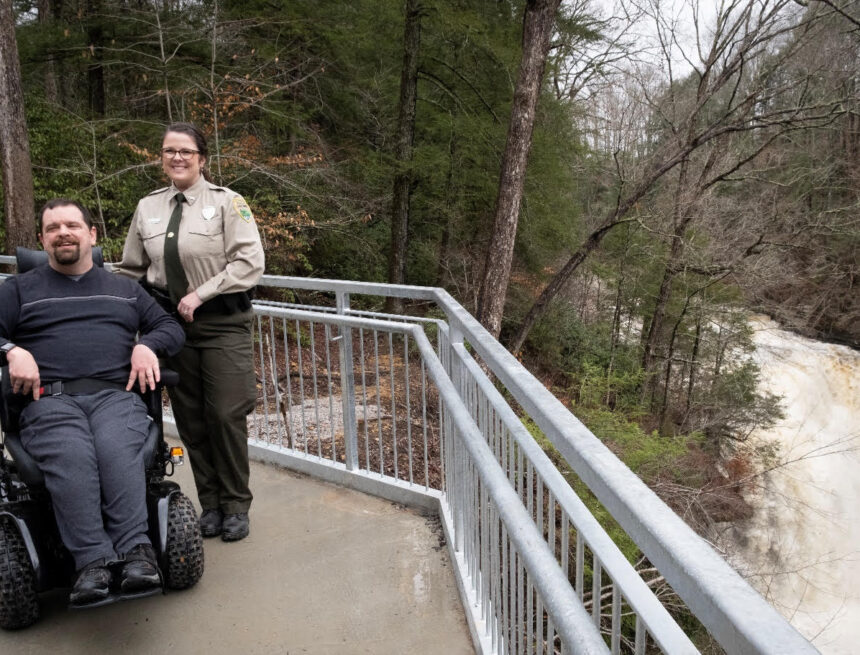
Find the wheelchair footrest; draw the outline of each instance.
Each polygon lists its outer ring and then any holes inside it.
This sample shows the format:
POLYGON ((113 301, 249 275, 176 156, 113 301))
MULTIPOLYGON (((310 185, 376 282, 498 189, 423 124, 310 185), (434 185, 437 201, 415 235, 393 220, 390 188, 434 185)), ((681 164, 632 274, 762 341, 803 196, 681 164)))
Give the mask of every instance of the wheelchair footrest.
POLYGON ((69 609, 76 610, 91 609, 115 603, 121 601, 138 599, 164 593, 166 593, 162 587, 157 587, 135 592, 113 591, 105 598, 86 604, 75 604, 69 603, 69 609))

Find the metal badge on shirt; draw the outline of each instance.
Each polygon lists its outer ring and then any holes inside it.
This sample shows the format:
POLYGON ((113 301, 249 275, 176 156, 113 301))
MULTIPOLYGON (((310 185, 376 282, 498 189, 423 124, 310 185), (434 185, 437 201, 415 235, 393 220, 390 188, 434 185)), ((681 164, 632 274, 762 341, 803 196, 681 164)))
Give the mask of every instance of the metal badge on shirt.
POLYGON ((202 210, 202 216, 204 220, 209 221, 215 216, 216 210, 215 206, 205 206, 202 210))

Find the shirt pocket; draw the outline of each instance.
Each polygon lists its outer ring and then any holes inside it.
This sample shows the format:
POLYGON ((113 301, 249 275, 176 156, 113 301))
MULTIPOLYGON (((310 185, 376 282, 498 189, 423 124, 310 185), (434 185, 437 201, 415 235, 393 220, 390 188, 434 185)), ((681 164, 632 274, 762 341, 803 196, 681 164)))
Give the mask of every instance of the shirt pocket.
MULTIPOLYGON (((210 220, 197 219, 188 225, 188 251, 195 256, 204 255, 216 255, 224 253, 223 222, 221 216, 217 215, 210 220)), ((183 250, 186 250, 185 244, 182 244, 183 250)))
POLYGON ((163 220, 158 222, 151 222, 147 221, 140 224, 139 232, 145 252, 151 261, 160 261, 163 257, 165 236, 167 229, 167 222, 163 220))

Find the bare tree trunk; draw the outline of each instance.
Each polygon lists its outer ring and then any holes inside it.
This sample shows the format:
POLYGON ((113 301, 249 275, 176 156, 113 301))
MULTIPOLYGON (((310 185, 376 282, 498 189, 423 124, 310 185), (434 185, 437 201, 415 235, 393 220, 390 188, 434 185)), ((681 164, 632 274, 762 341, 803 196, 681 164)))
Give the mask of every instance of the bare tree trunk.
POLYGON ((16 246, 35 247, 34 191, 28 138, 16 38, 14 17, 11 0, 0 0, 0 156, 2 160, 2 168, 5 220, 5 251, 11 254, 16 246))
MULTIPOLYGON (((59 93, 57 73, 57 68, 54 54, 49 52, 44 72, 44 83, 45 97, 48 103, 54 104, 58 104, 59 97, 59 93)), ((40 25, 44 26, 50 23, 53 19, 53 14, 50 0, 38 0, 38 20, 40 25)))
POLYGON ((690 362, 690 369, 687 390, 686 406, 684 418, 682 422, 682 428, 687 422, 691 410, 696 379, 696 369, 698 365, 698 354, 701 341, 702 327, 703 319, 701 310, 697 315, 695 337, 690 362))
MULTIPOLYGON (((419 0, 406 0, 405 15, 404 48, 400 90, 399 109, 395 156, 397 165, 393 188, 391 236, 391 253, 389 263, 389 282, 393 284, 405 284, 411 187, 413 182, 412 164, 417 98, 418 64, 420 47, 421 7, 419 0)), ((386 302, 386 310, 399 313, 402 309, 402 298, 388 298, 386 302)))
POLYGON ((445 209, 445 222, 440 244, 436 280, 435 286, 445 287, 450 279, 450 254, 453 225, 452 209, 454 202, 454 176, 456 149, 456 136, 452 127, 452 131, 449 143, 449 163, 446 180, 445 196, 446 200, 445 209))
POLYGON ((99 15, 101 11, 101 0, 90 0, 88 11, 91 15, 91 21, 87 29, 87 37, 89 41, 90 61, 87 71, 89 107, 92 115, 99 116, 104 116, 106 112, 106 103, 103 58, 102 50, 104 39, 104 30, 101 22, 103 18, 99 15))
POLYGON ((218 11, 218 0, 215 0, 213 10, 213 23, 211 43, 210 84, 212 102, 214 147, 214 157, 216 164, 218 179, 218 185, 223 183, 221 167, 220 142, 220 138, 218 118, 217 89, 215 82, 215 66, 217 51, 216 47, 217 43, 218 11))
POLYGON ((604 403, 610 405, 611 383, 611 378, 613 370, 616 351, 620 336, 623 289, 626 279, 625 264, 629 255, 630 245, 630 231, 628 227, 624 254, 619 260, 617 287, 616 291, 615 302, 610 332, 610 351, 609 361, 607 369, 607 393, 604 403))
MULTIPOLYGON (((164 89, 163 88, 165 99, 168 124, 174 123, 172 112, 169 84, 167 65, 167 60, 164 43, 164 31, 161 24, 159 7, 155 6, 154 11, 158 33, 159 46, 162 69, 164 89)), ((217 4, 216 6, 215 16, 217 21, 217 4)), ((213 68, 214 66, 214 51, 213 53, 213 68)), ((210 71, 210 84, 211 82, 211 69, 210 71)))
POLYGON ((675 350, 678 332, 689 307, 690 301, 700 290, 696 290, 691 294, 687 295, 684 306, 675 323, 669 338, 665 369, 663 393, 660 407, 658 424, 661 431, 663 433, 668 407, 668 401, 675 350))
POLYGON ((560 0, 527 0, 523 23, 522 56, 518 80, 516 84, 505 150, 503 157, 495 213, 493 232, 487 254, 479 296, 478 319, 494 337, 499 336, 510 273, 526 169, 532 138, 537 102, 540 94, 553 26, 560 0))

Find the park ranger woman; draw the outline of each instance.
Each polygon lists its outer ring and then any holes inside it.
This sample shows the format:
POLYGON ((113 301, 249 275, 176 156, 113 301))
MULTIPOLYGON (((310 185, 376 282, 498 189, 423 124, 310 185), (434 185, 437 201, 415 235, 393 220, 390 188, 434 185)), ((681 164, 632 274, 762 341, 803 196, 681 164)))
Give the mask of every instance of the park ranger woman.
POLYGON ((205 538, 220 535, 224 541, 240 540, 249 534, 248 511, 253 497, 250 491, 246 415, 253 409, 256 393, 251 330, 252 316, 249 290, 256 285, 264 269, 264 253, 252 212, 241 195, 207 180, 205 169, 208 153, 205 137, 192 123, 174 123, 167 128, 162 139, 161 164, 172 185, 150 193, 139 202, 124 246, 122 261, 115 270, 124 275, 144 279, 152 294, 182 322, 187 336, 184 349, 167 363, 180 374, 180 384, 169 392, 180 437, 188 449, 201 508, 201 527, 205 538))

